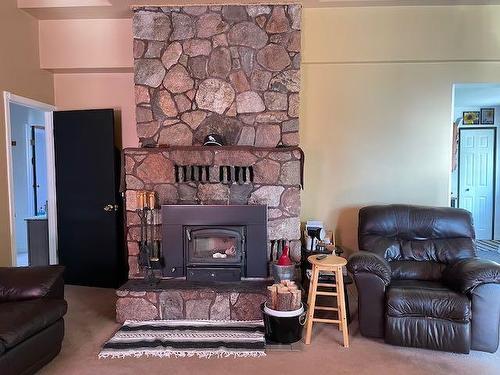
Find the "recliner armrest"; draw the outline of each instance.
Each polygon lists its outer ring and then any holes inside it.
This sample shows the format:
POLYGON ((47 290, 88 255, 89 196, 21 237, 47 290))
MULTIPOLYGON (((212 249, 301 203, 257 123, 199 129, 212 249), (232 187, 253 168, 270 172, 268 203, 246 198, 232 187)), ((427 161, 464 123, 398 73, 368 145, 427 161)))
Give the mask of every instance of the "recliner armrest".
POLYGON ((64 267, 60 266, 43 266, 39 267, 0 267, 0 302, 16 301, 40 298, 64 298, 64 284, 63 277, 64 267))
POLYGON ((382 279, 385 285, 389 285, 391 280, 391 269, 388 262, 377 254, 365 251, 360 251, 350 256, 347 264, 347 268, 351 273, 355 275, 358 273, 369 273, 377 275, 381 279, 382 279))
POLYGON ((476 258, 468 258, 456 262, 447 266, 443 272, 442 279, 447 286, 455 290, 464 294, 483 284, 494 283, 500 283, 500 264, 492 261, 476 258))

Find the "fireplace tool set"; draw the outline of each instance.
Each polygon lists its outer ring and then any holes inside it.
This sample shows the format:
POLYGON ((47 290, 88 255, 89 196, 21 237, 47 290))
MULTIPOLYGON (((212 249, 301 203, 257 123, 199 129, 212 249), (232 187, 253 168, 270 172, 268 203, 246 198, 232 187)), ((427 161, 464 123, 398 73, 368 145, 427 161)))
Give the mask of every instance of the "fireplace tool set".
POLYGON ((140 232, 139 255, 139 264, 142 268, 144 272, 145 281, 151 284, 157 284, 159 280, 154 271, 156 269, 161 269, 160 242, 157 239, 156 232, 159 220, 158 221, 159 211, 156 207, 156 201, 155 192, 151 191, 139 191, 137 194, 137 207, 136 211, 140 219, 140 232))

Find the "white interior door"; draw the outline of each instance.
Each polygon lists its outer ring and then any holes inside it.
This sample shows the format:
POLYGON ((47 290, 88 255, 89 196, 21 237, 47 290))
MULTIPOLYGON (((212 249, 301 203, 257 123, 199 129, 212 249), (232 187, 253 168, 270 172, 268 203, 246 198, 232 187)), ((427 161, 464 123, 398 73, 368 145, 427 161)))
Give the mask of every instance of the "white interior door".
POLYGON ((495 165, 494 161, 495 149, 495 130, 491 128, 485 129, 460 129, 459 154, 459 207, 467 210, 472 213, 477 239, 482 239, 489 240, 493 239, 494 192, 494 185, 495 165))

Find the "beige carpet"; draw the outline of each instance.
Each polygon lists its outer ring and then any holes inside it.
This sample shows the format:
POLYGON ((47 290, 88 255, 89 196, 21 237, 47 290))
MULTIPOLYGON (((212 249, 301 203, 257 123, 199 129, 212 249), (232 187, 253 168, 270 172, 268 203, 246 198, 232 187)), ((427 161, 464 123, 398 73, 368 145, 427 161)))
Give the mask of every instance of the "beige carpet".
POLYGON ((467 374, 496 375, 500 374, 500 351, 495 354, 475 352, 469 355, 461 355, 389 346, 380 341, 369 340, 360 336, 355 320, 351 325, 351 346, 348 350, 340 346, 341 334, 334 326, 317 324, 313 334, 313 343, 301 352, 271 352, 267 357, 252 359, 203 359, 191 358, 169 359, 147 358, 129 359, 98 359, 97 355, 103 342, 107 340, 119 326, 114 321, 114 290, 71 286, 66 288, 69 311, 66 317, 66 333, 61 354, 42 370, 42 374, 76 375, 85 374, 99 375, 112 374, 135 374, 146 375, 161 374, 176 375, 185 374, 250 375, 270 374, 277 375, 388 374, 406 375, 419 374, 467 374))

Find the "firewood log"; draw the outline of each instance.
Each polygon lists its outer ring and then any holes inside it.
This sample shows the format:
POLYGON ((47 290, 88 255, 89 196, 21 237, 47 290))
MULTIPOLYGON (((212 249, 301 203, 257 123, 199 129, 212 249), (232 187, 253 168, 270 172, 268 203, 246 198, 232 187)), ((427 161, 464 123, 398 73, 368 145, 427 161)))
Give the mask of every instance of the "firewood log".
POLYGON ((277 300, 276 309, 280 311, 290 311, 291 309, 292 295, 289 291, 287 288, 287 290, 283 290, 283 288, 279 288, 281 289, 278 289, 277 300))
POLYGON ((291 308, 292 310, 296 310, 300 308, 301 302, 301 291, 297 289, 291 291, 292 298, 291 301, 291 308))
POLYGON ((278 290, 275 284, 267 288, 268 290, 268 306, 272 309, 276 309, 278 294, 278 290))

